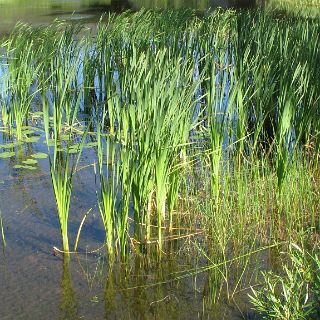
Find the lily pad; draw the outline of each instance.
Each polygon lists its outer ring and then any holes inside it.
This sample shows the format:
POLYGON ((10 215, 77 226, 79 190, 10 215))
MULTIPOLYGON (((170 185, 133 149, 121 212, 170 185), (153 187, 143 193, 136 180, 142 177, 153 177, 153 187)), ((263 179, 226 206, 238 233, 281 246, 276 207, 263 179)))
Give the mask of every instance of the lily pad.
POLYGON ((35 111, 37 112, 32 112, 31 115, 34 116, 42 116, 43 114, 43 112, 41 111, 35 111))
POLYGON ((32 126, 24 126, 23 128, 22 126, 23 133, 33 132, 42 131, 40 128, 32 126))
POLYGON ((29 165, 15 165, 14 168, 19 169, 23 169, 36 170, 37 168, 33 166, 29 165))
POLYGON ((33 137, 29 137, 25 138, 25 141, 29 143, 38 142, 40 138, 40 136, 31 136, 33 137))
POLYGON ((21 145, 24 143, 21 141, 15 141, 17 142, 12 142, 4 144, 0 144, 0 148, 8 149, 10 148, 14 148, 16 146, 21 145))
POLYGON ((22 161, 23 164, 28 165, 32 165, 37 163, 38 161, 34 159, 28 159, 24 161, 22 161))
POLYGON ((45 139, 43 143, 45 143, 50 147, 51 146, 55 146, 55 140, 53 139, 49 139, 48 141, 46 140, 45 139))
POLYGON ((0 143, 0 148, 8 149, 9 148, 14 148, 15 144, 12 142, 13 143, 1 144, 0 143))
POLYGON ((65 141, 69 141, 71 138, 71 136, 66 134, 62 135, 60 135, 60 139, 65 141))
POLYGON ((32 153, 31 157, 37 159, 44 159, 48 157, 49 156, 45 153, 39 153, 41 152, 33 154, 32 153))
POLYGON ((34 134, 35 132, 35 131, 31 129, 27 129, 22 132, 22 133, 26 135, 34 134))
POLYGON ((15 152, 4 152, 0 153, 0 158, 9 158, 15 156, 15 152))

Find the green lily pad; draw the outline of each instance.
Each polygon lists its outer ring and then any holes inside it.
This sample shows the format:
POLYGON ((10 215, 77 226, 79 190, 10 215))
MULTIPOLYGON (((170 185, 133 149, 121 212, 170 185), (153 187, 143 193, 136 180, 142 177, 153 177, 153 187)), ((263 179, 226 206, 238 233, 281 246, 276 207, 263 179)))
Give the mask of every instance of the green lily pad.
POLYGON ((71 138, 71 136, 66 134, 62 135, 60 135, 60 139, 65 141, 69 141, 71 138))
POLYGON ((15 152, 4 152, 0 153, 0 158, 9 158, 15 156, 15 152))
POLYGON ((16 165, 12 168, 21 169, 23 169, 36 170, 37 168, 33 166, 29 165, 16 165))
POLYGON ((29 143, 38 142, 40 138, 40 136, 31 136, 33 137, 29 137, 25 138, 25 141, 29 143))
POLYGON ((26 131, 34 132, 41 131, 41 129, 37 127, 31 126, 23 126, 22 129, 24 134, 26 131))
POLYGON ((49 156, 45 153, 39 153, 41 152, 33 154, 32 153, 31 157, 37 159, 44 159, 48 157, 49 156))
POLYGON ((8 149, 10 148, 14 148, 16 146, 21 145, 24 143, 21 141, 15 141, 17 142, 12 142, 4 144, 0 144, 0 148, 8 149))
POLYGON ((35 111, 37 112, 32 112, 31 115, 34 116, 39 116, 43 115, 43 112, 41 111, 35 111))
POLYGON ((29 165, 31 165, 36 164, 38 161, 34 159, 28 159, 21 162, 24 164, 29 165))
POLYGON ((22 132, 22 133, 26 135, 33 134, 35 133, 35 131, 31 129, 27 129, 22 132))
POLYGON ((0 184, 4 184, 6 182, 4 180, 0 180, 0 184))
POLYGON ((50 146, 54 146, 55 144, 55 140, 53 139, 49 139, 48 141, 46 140, 42 143, 46 143, 50 148, 50 146))
POLYGON ((9 148, 14 148, 15 144, 12 142, 13 143, 1 144, 0 143, 0 148, 8 149, 9 148))

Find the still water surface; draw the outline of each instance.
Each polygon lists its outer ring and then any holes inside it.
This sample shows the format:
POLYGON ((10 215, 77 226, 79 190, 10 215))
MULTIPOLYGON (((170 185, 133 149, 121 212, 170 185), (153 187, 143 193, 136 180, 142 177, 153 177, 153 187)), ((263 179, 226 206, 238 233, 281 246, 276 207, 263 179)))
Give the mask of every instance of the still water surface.
MULTIPOLYGON (((53 251, 54 246, 60 247, 60 233, 48 164, 48 159, 39 159, 34 171, 14 169, 14 165, 22 162, 36 152, 47 152, 43 135, 40 131, 34 135, 39 137, 38 141, 11 148, 17 155, 8 159, 0 159, 0 201, 5 230, 7 246, 5 250, 0 252, 0 320, 63 319, 67 320, 86 319, 204 319, 223 320, 258 319, 253 315, 249 305, 246 291, 237 295, 236 304, 221 292, 219 303, 210 305, 210 295, 212 274, 205 272, 195 276, 187 276, 179 280, 173 280, 179 272, 192 269, 197 265, 205 266, 208 262, 185 238, 164 249, 170 253, 159 263, 136 256, 131 259, 127 269, 118 266, 110 271, 103 250, 90 253, 103 245, 104 233, 97 210, 94 177, 92 162, 96 156, 94 148, 85 151, 78 172, 74 178, 74 187, 69 218, 69 228, 70 244, 74 243, 79 225, 88 208, 93 208, 92 212, 85 221, 78 248, 79 254, 72 254, 70 263, 65 263, 60 255, 53 251)), ((268 256, 263 254, 255 257, 251 267, 256 266, 256 259, 267 262, 268 256)), ((8 142, 5 133, 0 131, 0 143, 2 147, 8 142)), ((202 241, 201 236, 192 238, 192 241, 202 241)))
POLYGON ((70 0, 66 1, 62 0, 0 0, 0 33, 8 33, 17 22, 20 21, 35 24, 45 24, 50 22, 56 18, 70 20, 84 20, 88 22, 94 22, 100 17, 103 12, 121 11, 128 9, 137 10, 141 8, 155 8, 162 9, 169 8, 173 9, 186 8, 192 8, 202 11, 209 8, 220 7, 253 7, 256 1, 250 0, 70 0))

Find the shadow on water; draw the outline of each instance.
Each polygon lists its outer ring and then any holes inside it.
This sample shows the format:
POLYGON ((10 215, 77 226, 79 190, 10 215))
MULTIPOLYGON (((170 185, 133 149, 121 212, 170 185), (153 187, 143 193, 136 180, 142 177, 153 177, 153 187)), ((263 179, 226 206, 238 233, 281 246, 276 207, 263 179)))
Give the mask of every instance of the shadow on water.
POLYGON ((71 274, 70 267, 70 258, 64 258, 62 264, 63 262, 63 269, 61 281, 61 294, 60 313, 60 320, 75 319, 73 320, 80 319, 78 312, 78 303, 75 291, 73 287, 71 274))

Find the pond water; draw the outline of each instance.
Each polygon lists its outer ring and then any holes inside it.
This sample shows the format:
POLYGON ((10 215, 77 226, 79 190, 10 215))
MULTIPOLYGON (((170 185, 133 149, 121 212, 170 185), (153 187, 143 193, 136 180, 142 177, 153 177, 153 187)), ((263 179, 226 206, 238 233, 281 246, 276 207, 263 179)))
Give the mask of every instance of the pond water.
MULTIPOLYGON (((108 262, 103 250, 104 232, 96 205, 96 192, 92 159, 96 158, 94 147, 85 151, 74 179, 74 186, 69 219, 69 241, 73 245, 82 218, 89 208, 94 208, 84 223, 76 255, 72 254, 70 262, 65 262, 60 254, 52 248, 60 246, 60 232, 49 172, 48 159, 38 159, 35 170, 22 170, 14 167, 28 159, 32 159, 32 155, 46 152, 43 133, 34 131, 32 142, 11 146, 4 132, 0 133, 0 143, 3 150, 12 151, 16 156, 6 159, 0 159, 0 203, 7 246, 0 254, 0 320, 69 319, 198 319, 256 319, 248 304, 247 292, 238 293, 234 304, 227 296, 227 292, 222 291, 219 304, 212 304, 210 296, 212 278, 215 272, 201 272, 196 275, 188 274, 196 265, 207 266, 209 262, 197 251, 193 242, 203 242, 201 235, 179 240, 168 243, 166 256, 160 264, 155 260, 134 256, 126 267, 117 266, 111 271, 108 267, 108 262)), ((256 265, 256 261, 268 261, 269 257, 264 254, 253 255, 252 265, 256 265)), ((235 285, 237 280, 236 275, 228 285, 235 285)), ((252 271, 243 278, 251 279, 252 271)))
POLYGON ((97 21, 103 12, 107 12, 122 11, 128 9, 137 10, 141 8, 156 8, 163 9, 168 8, 172 9, 185 8, 191 8, 203 11, 209 8, 220 7, 228 7, 232 6, 241 7, 246 7, 253 6, 256 1, 248 0, 169 0, 159 0, 155 1, 145 0, 69 0, 67 1, 59 0, 0 0, 0 34, 8 33, 19 20, 26 23, 32 23, 33 25, 46 24, 57 18, 69 20, 83 20, 89 23, 97 21))
MULTIPOLYGON (((207 248, 206 239, 194 229, 192 235, 167 242, 165 250, 166 254, 160 263, 151 250, 149 257, 132 254, 126 266, 117 263, 111 271, 103 247, 105 235, 97 204, 97 187, 94 170, 97 157, 97 147, 85 148, 74 179, 69 220, 69 239, 72 249, 83 217, 92 208, 83 226, 76 254, 72 254, 70 261, 65 261, 55 247, 60 247, 61 235, 50 175, 48 158, 40 156, 48 152, 42 120, 37 115, 38 107, 35 101, 32 118, 32 128, 26 128, 28 138, 22 144, 12 141, 6 130, 0 127, 0 155, 10 151, 13 156, 0 158, 0 207, 7 247, 0 253, 0 320, 27 319, 67 319, 210 319, 217 320, 260 319, 252 310, 247 294, 253 278, 258 277, 260 269, 265 269, 279 261, 277 254, 271 251, 261 250, 245 261, 243 272, 234 268, 228 277, 228 284, 220 285, 222 271, 211 267, 215 263, 198 248, 198 243, 207 248), (34 170, 21 170, 18 166, 36 160, 32 165, 34 170), (213 303, 219 286, 219 304, 213 303), (193 273, 194 268, 199 268, 200 272, 193 273)), ((31 1, 0 0, 0 34, 9 33, 18 21, 39 25, 48 24, 56 18, 70 20, 82 20, 93 26, 104 11, 137 10, 142 7, 153 8, 179 8, 188 7, 202 10, 217 6, 251 6, 251 1, 205 0, 174 1, 120 0, 49 1, 45 0, 31 1)), ((79 119, 86 119, 87 113, 82 110, 79 115, 79 119)), ((5 67, 0 70, 0 79, 4 77, 5 67)))

